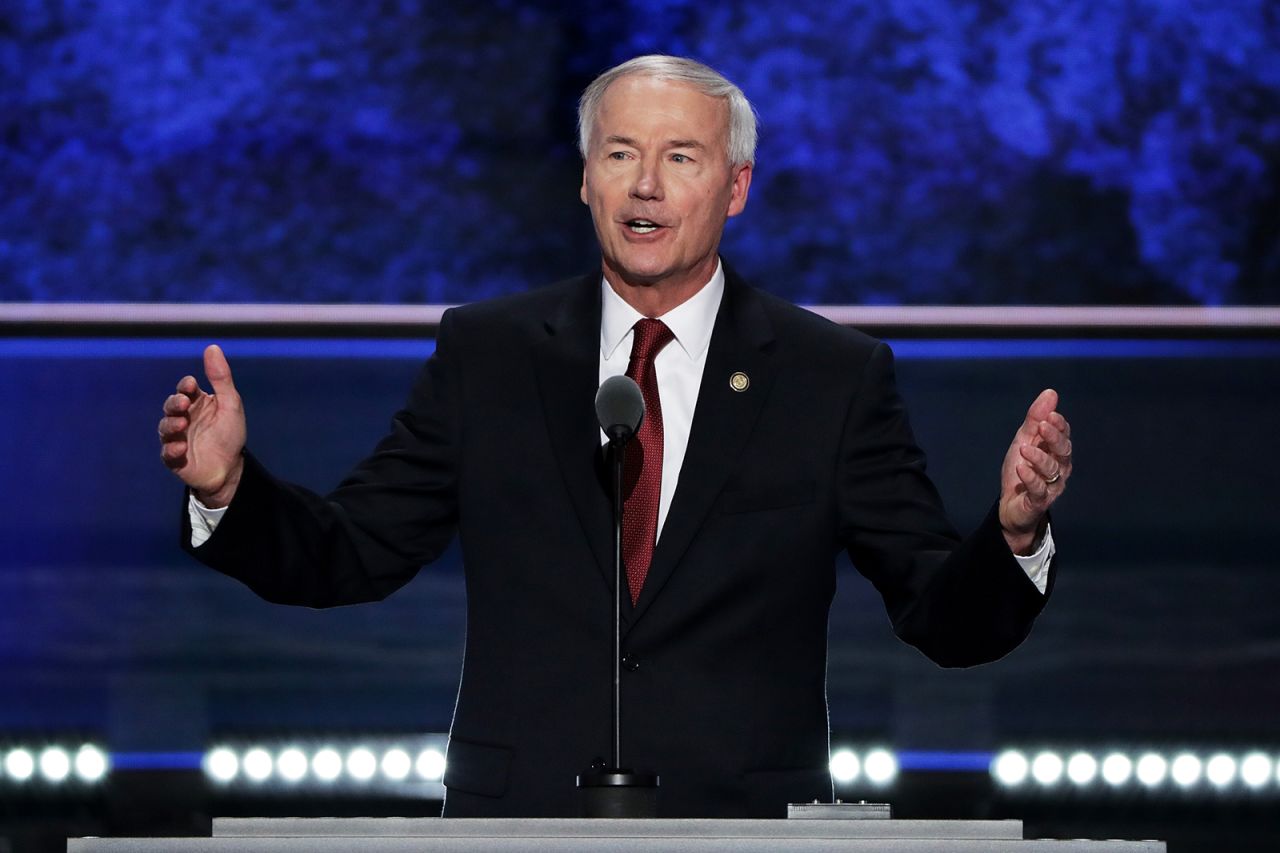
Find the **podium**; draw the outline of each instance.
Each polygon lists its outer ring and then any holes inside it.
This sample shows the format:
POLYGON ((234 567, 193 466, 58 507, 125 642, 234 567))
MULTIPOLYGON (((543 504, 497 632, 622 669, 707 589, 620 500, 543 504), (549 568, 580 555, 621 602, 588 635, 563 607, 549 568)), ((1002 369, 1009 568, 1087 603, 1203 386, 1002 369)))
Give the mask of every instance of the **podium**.
POLYGON ((215 818, 211 838, 84 838, 67 840, 67 853, 349 853, 353 849, 373 853, 585 853, 589 851, 618 851, 622 853, 893 853, 1167 853, 1164 841, 1073 840, 1023 840, 1021 821, 913 820, 555 819, 388 818, 215 818))

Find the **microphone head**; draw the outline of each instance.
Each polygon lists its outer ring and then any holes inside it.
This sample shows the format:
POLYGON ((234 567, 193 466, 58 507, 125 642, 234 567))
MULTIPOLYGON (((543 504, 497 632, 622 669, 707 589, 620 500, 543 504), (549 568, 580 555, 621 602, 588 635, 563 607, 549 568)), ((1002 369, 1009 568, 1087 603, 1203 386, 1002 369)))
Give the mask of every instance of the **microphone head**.
POLYGON ((623 374, 606 379, 600 386, 595 399, 595 405, 599 423, 602 429, 612 442, 619 443, 629 440, 638 429, 643 419, 645 408, 643 396, 635 381, 623 374))

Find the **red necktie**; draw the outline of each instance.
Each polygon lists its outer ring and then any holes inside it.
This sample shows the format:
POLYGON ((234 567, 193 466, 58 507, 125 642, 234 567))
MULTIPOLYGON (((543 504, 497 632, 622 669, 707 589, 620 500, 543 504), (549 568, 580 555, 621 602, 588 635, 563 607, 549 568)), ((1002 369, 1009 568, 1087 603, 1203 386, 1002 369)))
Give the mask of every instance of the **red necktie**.
POLYGON ((663 424, 654 359, 657 353, 675 337, 665 324, 655 319, 642 319, 635 324, 632 350, 626 375, 635 381, 641 390, 645 405, 644 418, 632 441, 626 445, 622 551, 632 603, 637 602, 646 577, 655 547, 663 461, 663 424))

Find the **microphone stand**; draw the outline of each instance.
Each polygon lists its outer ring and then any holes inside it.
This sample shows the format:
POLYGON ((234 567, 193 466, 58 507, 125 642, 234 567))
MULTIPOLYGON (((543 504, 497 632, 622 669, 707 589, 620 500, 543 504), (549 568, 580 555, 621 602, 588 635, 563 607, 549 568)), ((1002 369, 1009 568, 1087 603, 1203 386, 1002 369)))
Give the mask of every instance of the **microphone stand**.
POLYGON ((614 573, 615 582, 612 693, 612 761, 608 767, 600 767, 594 763, 588 772, 577 778, 584 817, 640 818, 657 816, 657 795, 659 778, 656 774, 639 772, 622 767, 620 743, 621 717, 621 638, 622 596, 627 593, 624 584, 622 546, 623 492, 625 445, 634 432, 625 426, 613 426, 608 431, 610 453, 612 457, 614 573))
POLYGON ((624 591, 623 580, 622 530, 623 520, 623 490, 625 447, 628 436, 619 428, 618 435, 609 437, 613 457, 612 474, 613 496, 613 532, 615 583, 614 610, 612 719, 613 723, 612 759, 611 768, 621 768, 620 742, 621 716, 621 697, 620 693, 621 671, 621 602, 624 594, 629 594, 629 590, 624 591))

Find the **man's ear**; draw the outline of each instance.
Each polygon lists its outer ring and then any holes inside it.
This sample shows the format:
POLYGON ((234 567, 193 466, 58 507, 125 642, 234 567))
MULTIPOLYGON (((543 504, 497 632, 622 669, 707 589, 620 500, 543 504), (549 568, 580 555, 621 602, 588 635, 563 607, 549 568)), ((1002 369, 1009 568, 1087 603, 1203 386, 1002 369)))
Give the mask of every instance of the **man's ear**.
POLYGON ((747 202, 753 169, 752 164, 748 163, 734 167, 734 175, 731 187, 731 195, 727 212, 727 216, 732 217, 742 212, 747 202))
POLYGON ((584 164, 582 182, 580 190, 580 198, 583 203, 589 205, 587 193, 587 177, 585 165, 584 164))

